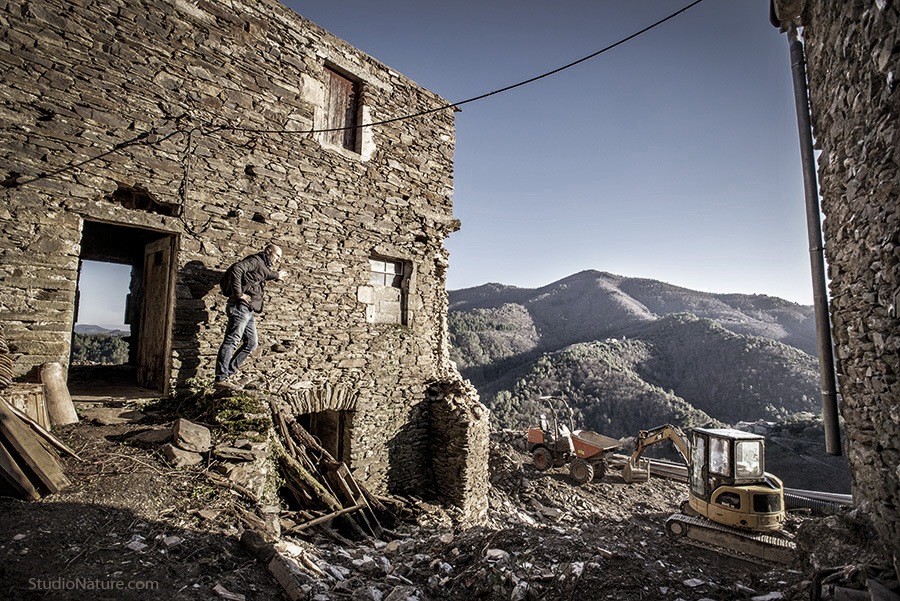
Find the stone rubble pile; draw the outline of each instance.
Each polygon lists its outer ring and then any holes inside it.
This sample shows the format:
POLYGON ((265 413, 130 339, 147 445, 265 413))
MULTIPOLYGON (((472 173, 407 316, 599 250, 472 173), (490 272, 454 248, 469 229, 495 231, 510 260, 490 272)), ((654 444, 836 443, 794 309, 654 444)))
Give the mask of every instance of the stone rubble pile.
POLYGON ((276 574, 288 598, 321 601, 341 598, 371 601, 445 600, 468 598, 523 600, 574 598, 607 599, 752 599, 756 601, 789 599, 800 590, 800 572, 759 567, 709 554, 698 560, 703 551, 678 546, 668 540, 661 527, 665 517, 675 510, 685 492, 683 484, 655 479, 649 483, 630 487, 613 475, 585 486, 573 486, 563 471, 538 472, 519 448, 523 432, 494 433, 490 451, 491 485, 487 525, 469 528, 460 526, 458 510, 442 508, 419 500, 410 502, 414 521, 385 535, 384 540, 336 541, 326 528, 311 529, 302 536, 283 536, 280 541, 259 542, 260 535, 245 531, 242 542, 276 574))

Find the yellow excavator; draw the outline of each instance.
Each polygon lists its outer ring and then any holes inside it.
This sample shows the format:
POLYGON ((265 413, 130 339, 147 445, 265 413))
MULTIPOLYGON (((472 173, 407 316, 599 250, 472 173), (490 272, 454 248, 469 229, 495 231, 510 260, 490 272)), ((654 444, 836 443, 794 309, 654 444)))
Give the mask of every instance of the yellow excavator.
POLYGON ((780 479, 764 470, 764 436, 725 428, 692 428, 691 443, 678 427, 666 424, 650 430, 641 431, 636 439, 634 451, 623 467, 622 476, 627 483, 646 481, 650 478, 650 462, 641 456, 649 446, 667 440, 672 442, 688 466, 689 498, 682 506, 682 513, 670 516, 666 522, 666 531, 671 536, 697 546, 723 551, 737 557, 764 562, 791 563, 794 549, 792 542, 771 534, 780 531, 785 520, 783 484, 780 479))

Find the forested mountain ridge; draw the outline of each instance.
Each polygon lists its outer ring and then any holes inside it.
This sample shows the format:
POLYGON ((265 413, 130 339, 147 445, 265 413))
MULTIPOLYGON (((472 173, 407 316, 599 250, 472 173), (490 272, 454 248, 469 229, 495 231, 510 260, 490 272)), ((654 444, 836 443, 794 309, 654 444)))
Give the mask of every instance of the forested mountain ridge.
POLYGON ((817 412, 817 362, 808 352, 815 350, 813 309, 768 296, 703 293, 652 280, 629 278, 596 271, 584 271, 535 290, 491 284, 450 293, 449 322, 453 357, 464 375, 473 381, 500 425, 514 427, 526 424, 533 409, 528 403, 541 394, 569 393, 570 399, 589 420, 585 427, 617 430, 616 421, 629 433, 636 422, 613 408, 613 404, 654 405, 656 413, 647 406, 640 411, 647 419, 673 418, 694 424, 705 419, 729 423, 761 419, 778 420, 799 412, 817 412))
POLYGON ((573 343, 601 339, 620 331, 625 326, 654 320, 671 314, 686 313, 715 320, 724 327, 738 334, 747 334, 773 339, 795 347, 813 356, 817 353, 813 308, 766 295, 718 294, 695 291, 654 280, 625 277, 588 269, 537 289, 520 288, 493 283, 449 292, 449 308, 451 313, 469 313, 478 309, 492 313, 504 305, 510 304, 524 307, 539 335, 541 350, 554 350, 573 343))
POLYGON ((546 394, 565 396, 574 411, 576 425, 617 438, 635 435, 639 430, 663 423, 674 423, 687 427, 697 425, 722 425, 701 410, 697 409, 673 392, 650 383, 638 373, 639 365, 651 357, 652 349, 643 341, 611 339, 586 343, 577 343, 559 351, 549 353, 510 371, 479 389, 497 425, 514 428, 523 428, 534 425, 536 416, 543 411, 537 399, 546 394))

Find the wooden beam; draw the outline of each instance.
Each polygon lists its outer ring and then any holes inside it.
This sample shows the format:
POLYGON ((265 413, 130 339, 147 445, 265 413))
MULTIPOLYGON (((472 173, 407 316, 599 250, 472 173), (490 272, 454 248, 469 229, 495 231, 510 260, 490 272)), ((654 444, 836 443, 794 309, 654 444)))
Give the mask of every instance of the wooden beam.
POLYGON ((360 514, 370 531, 378 539, 382 534, 382 529, 377 517, 372 509, 369 505, 365 496, 345 464, 340 463, 338 468, 327 473, 328 478, 333 480, 335 484, 343 493, 349 504, 356 506, 361 506, 365 509, 360 514))
POLYGON ((290 528, 285 531, 287 533, 297 533, 305 530, 311 527, 331 520, 342 515, 361 509, 365 506, 361 504, 358 504, 320 517, 319 517, 290 528))
POLYGON ((81 460, 80 456, 78 455, 66 445, 60 441, 37 422, 15 407, 7 403, 10 410, 18 417, 24 421, 38 434, 53 446, 79 460, 81 460))
POLYGON ((0 443, 0 475, 9 485, 17 495, 25 500, 34 501, 39 499, 40 495, 16 463, 2 443, 0 443))
POLYGON ((10 410, 6 402, 0 404, 0 434, 7 441, 10 455, 17 454, 25 464, 51 493, 58 492, 70 484, 57 461, 42 445, 33 432, 10 410))

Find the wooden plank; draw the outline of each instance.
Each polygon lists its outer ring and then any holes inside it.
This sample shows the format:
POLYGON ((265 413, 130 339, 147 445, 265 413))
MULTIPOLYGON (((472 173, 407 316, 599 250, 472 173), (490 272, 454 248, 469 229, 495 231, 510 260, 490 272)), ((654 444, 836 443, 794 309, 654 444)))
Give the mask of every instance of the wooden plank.
POLYGON ((355 491, 356 497, 364 506, 363 515, 367 514, 371 521, 373 532, 377 538, 383 537, 383 529, 374 511, 371 506, 367 497, 345 465, 342 470, 346 471, 346 477, 348 482, 355 491))
POLYGON ((167 393, 170 364, 169 358, 171 347, 170 330, 172 319, 172 307, 174 295, 175 265, 175 236, 171 235, 147 244, 144 250, 144 257, 140 325, 137 342, 138 386, 167 393))
POLYGON ((358 504, 353 506, 322 516, 292 527, 285 531, 287 533, 299 533, 313 526, 332 520, 337 517, 363 508, 365 506, 358 504))
POLYGON ((42 484, 52 493, 58 492, 70 484, 56 460, 43 446, 27 426, 9 409, 5 402, 0 404, 0 432, 9 444, 8 450, 13 451, 18 454, 29 469, 33 471, 42 484))
POLYGON ((21 470, 2 443, 0 441, 0 474, 20 498, 31 501, 38 500, 40 496, 26 476, 21 470))
POLYGON ((79 460, 82 459, 74 451, 55 437, 37 422, 32 419, 20 411, 15 406, 8 405, 9 409, 18 417, 25 422, 39 435, 54 447, 66 453, 79 460))
POLYGON ((349 471, 345 464, 341 463, 337 469, 329 473, 352 505, 363 505, 363 510, 360 514, 372 533, 377 538, 382 536, 383 530, 374 512, 369 505, 367 500, 352 475, 349 471))

